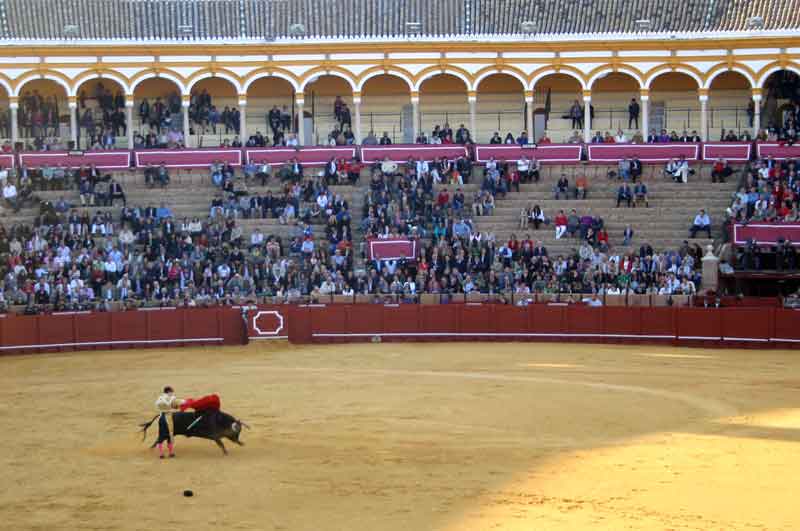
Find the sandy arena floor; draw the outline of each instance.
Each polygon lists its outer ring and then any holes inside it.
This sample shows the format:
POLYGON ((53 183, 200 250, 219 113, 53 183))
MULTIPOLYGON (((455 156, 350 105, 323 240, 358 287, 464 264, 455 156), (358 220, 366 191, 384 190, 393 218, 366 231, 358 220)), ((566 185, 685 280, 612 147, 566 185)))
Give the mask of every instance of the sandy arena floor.
POLYGON ((342 531, 661 529, 733 530, 742 529, 797 530, 800 524, 796 493, 800 492, 800 352, 711 350, 557 344, 398 344, 302 347, 260 343, 245 348, 110 352, 0 358, 0 427, 7 440, 0 458, 0 529, 77 530, 185 530, 224 529, 342 531), (253 429, 244 433, 245 448, 230 444, 227 458, 210 441, 178 438, 177 459, 160 461, 137 434, 137 424, 153 417, 155 397, 163 385, 172 384, 180 397, 219 392, 225 409, 247 421, 253 429), (183 498, 182 490, 193 489, 194 498, 183 498))

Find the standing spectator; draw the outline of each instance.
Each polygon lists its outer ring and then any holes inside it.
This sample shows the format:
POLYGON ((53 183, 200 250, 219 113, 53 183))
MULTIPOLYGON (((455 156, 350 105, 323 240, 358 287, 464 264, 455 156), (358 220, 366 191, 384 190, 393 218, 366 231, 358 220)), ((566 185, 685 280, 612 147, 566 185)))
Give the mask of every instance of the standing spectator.
POLYGON ((583 117, 584 111, 578 100, 576 99, 571 107, 569 111, 568 116, 571 120, 571 129, 583 129, 583 117))
POLYGON ((639 127, 639 122, 640 106, 636 99, 637 98, 632 98, 630 103, 628 107, 629 119, 628 128, 631 129, 635 127, 637 130, 639 127))

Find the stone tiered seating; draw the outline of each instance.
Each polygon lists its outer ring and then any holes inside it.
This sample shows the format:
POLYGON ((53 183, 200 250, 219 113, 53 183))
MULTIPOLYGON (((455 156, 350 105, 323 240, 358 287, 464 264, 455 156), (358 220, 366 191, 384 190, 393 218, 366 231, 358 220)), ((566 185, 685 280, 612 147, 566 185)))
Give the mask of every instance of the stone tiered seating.
MULTIPOLYGON (((565 236, 556 241, 554 226, 543 225, 536 232, 531 224, 527 230, 519 230, 520 211, 526 206, 538 204, 550 220, 562 209, 568 215, 573 207, 580 216, 587 213, 604 218, 611 245, 621 252, 630 250, 622 247, 622 232, 629 223, 635 232, 631 247, 636 250, 643 243, 648 242, 656 249, 678 248, 688 237, 688 229, 694 217, 701 208, 706 210, 712 218, 712 237, 719 237, 722 216, 736 187, 736 177, 732 178, 725 183, 711 183, 708 169, 697 166, 698 173, 685 184, 674 183, 663 177, 660 165, 645 166, 644 181, 648 185, 649 207, 628 208, 624 206, 616 207, 616 191, 621 182, 606 178, 609 166, 568 167, 552 166, 544 168, 540 182, 521 185, 521 193, 511 192, 503 199, 497 199, 494 215, 475 218, 477 230, 494 232, 499 241, 505 241, 514 233, 520 238, 529 233, 534 240, 541 240, 551 253, 563 254, 577 248, 580 241, 565 236), (567 174, 571 186, 575 186, 575 175, 585 168, 589 184, 587 199, 554 199, 553 189, 562 171, 567 174)), ((703 246, 712 241, 699 238, 691 241, 703 246)), ((466 185, 469 196, 480 184, 466 185)))
MULTIPOLYGON (((645 166, 644 179, 649 188, 650 208, 616 208, 616 190, 620 182, 606 178, 608 166, 544 166, 540 183, 522 184, 520 193, 510 192, 505 198, 497 199, 494 215, 474 218, 476 230, 493 232, 499 241, 504 241, 514 234, 521 238, 528 234, 535 240, 541 240, 552 255, 565 254, 577 248, 580 242, 567 236, 556 241, 553 226, 544 225, 536 232, 531 224, 527 230, 518 230, 520 210, 530 204, 539 204, 548 218, 553 218, 561 208, 568 214, 570 209, 575 208, 580 216, 586 213, 602 217, 609 233, 611 245, 619 252, 637 249, 645 241, 658 250, 676 248, 688 237, 688 227, 699 209, 704 208, 711 215, 713 225, 712 236, 719 237, 722 216, 736 187, 736 175, 726 183, 711 183, 708 168, 695 167, 699 172, 685 184, 675 184, 663 177, 660 165, 645 166), (586 171, 590 191, 586 200, 553 199, 553 186, 562 172, 566 173, 573 186, 576 174, 586 171), (636 234, 630 248, 622 248, 622 231, 628 223, 636 234)), ((166 189, 146 187, 141 171, 116 172, 115 176, 124 186, 130 205, 158 207, 163 201, 171 208, 176 220, 198 217, 204 220, 208 217, 210 202, 216 190, 205 170, 171 171, 171 183, 166 189)), ((333 186, 332 191, 348 199, 353 220, 354 244, 358 245, 364 236, 358 231, 368 179, 363 177, 358 186, 333 186)), ((258 226, 265 234, 288 238, 298 234, 295 226, 280 225, 277 219, 239 219, 246 237, 258 226)), ((28 207, 15 214, 5 210, 2 221, 6 226, 22 222, 31 223, 38 212, 35 208, 28 207)), ((76 190, 35 192, 40 198, 55 201, 62 196, 75 205, 81 204, 76 190)), ((472 181, 462 187, 469 207, 473 193, 480 187, 482 169, 476 168, 472 181)), ((269 189, 276 193, 281 189, 280 184, 273 180, 266 187, 250 186, 249 191, 261 195, 269 189)), ((86 207, 89 211, 109 210, 117 216, 121 207, 119 201, 115 207, 86 207)), ((711 240, 699 238, 691 241, 705 246, 711 240)), ((315 233, 322 234, 322 224, 315 233)))

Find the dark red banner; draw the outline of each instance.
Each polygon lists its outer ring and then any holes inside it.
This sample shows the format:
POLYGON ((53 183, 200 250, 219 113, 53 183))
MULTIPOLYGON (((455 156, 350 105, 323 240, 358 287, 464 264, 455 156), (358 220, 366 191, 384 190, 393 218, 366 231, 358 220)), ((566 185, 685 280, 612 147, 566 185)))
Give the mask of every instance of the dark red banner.
POLYGON ((15 155, 10 153, 0 154, 0 169, 7 169, 14 168, 16 163, 15 155))
POLYGON ((726 143, 703 143, 702 159, 712 163, 717 159, 724 159, 730 162, 745 162, 750 161, 752 149, 752 143, 748 142, 743 143, 731 142, 726 143))
POLYGON ((240 167, 242 163, 242 150, 233 148, 210 148, 208 149, 180 149, 138 150, 134 152, 136 166, 141 167, 151 164, 155 166, 163 164, 169 168, 205 168, 218 161, 240 167))
POLYGON ((667 162, 672 159, 677 159, 682 155, 688 160, 698 160, 700 156, 700 144, 694 143, 667 143, 645 144, 601 144, 587 144, 588 157, 591 162, 614 163, 626 157, 635 157, 644 163, 654 163, 667 162))
POLYGON ((300 164, 308 166, 319 166, 327 164, 332 157, 338 160, 343 158, 349 161, 357 156, 357 146, 342 146, 340 147, 322 147, 316 148, 312 147, 295 149, 296 148, 247 148, 245 151, 247 161, 251 161, 256 163, 283 164, 297 157, 297 159, 300 164))
POLYGON ((759 245, 774 245, 780 237, 791 241, 793 246, 800 246, 800 223, 752 223, 748 224, 735 224, 733 227, 733 240, 736 245, 745 245, 752 237, 759 245))
POLYGON ((368 239, 369 255, 371 260, 390 260, 411 259, 415 260, 417 256, 417 241, 405 238, 389 239, 376 239, 368 239))
POLYGON ((498 160, 518 160, 524 155, 530 159, 534 158, 544 163, 576 163, 581 160, 582 144, 546 144, 538 145, 530 144, 525 146, 506 144, 496 144, 494 145, 479 145, 475 147, 475 157, 477 162, 484 163, 491 158, 498 160))
POLYGON ((800 145, 789 145, 781 143, 757 143, 757 153, 759 158, 763 158, 772 157, 779 160, 791 158, 800 158, 800 145))
POLYGON ((130 167, 131 152, 126 150, 111 150, 107 151, 67 152, 40 152, 20 153, 20 163, 30 168, 64 166, 71 168, 94 165, 99 169, 126 169, 130 167))
POLYGON ((470 156, 465 146, 458 144, 427 145, 423 144, 407 144, 405 145, 369 146, 361 146, 361 153, 362 161, 366 163, 372 163, 382 161, 387 157, 392 161, 396 163, 405 163, 412 157, 417 160, 423 160, 430 161, 444 157, 448 159, 454 159, 460 156, 470 156))

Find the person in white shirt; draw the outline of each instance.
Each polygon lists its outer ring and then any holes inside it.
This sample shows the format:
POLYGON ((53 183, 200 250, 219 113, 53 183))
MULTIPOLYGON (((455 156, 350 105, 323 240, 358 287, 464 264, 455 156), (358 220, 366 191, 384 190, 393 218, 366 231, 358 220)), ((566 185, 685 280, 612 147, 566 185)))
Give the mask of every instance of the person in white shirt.
POLYGON ((251 247, 261 246, 265 241, 265 237, 263 233, 260 229, 256 229, 251 235, 250 239, 251 247))
POLYGON ((424 160, 417 160, 416 163, 416 173, 418 177, 422 176, 423 174, 427 174, 430 170, 428 161, 424 160))
POLYGON ((16 186, 10 181, 7 181, 6 185, 3 188, 3 197, 11 206, 15 211, 19 210, 18 198, 18 194, 16 186))
POLYGON ((627 143, 628 141, 627 137, 621 129, 618 129, 616 136, 614 137, 615 143, 627 143))
POLYGON ((695 216, 691 229, 690 227, 690 237, 694 239, 696 236, 697 232, 705 231, 710 239, 711 237, 710 231, 711 225, 710 217, 706 214, 705 210, 701 209, 699 213, 695 216))
POLYGON ((688 176, 690 171, 688 163, 683 155, 677 162, 673 159, 668 163, 665 171, 676 182, 680 182, 684 183, 688 182, 688 176))

